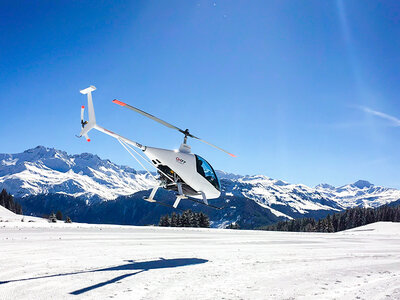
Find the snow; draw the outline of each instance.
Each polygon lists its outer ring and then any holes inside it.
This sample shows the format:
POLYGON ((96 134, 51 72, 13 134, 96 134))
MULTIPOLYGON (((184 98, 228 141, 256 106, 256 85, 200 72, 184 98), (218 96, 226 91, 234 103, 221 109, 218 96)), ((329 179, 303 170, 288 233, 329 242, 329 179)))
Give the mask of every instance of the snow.
POLYGON ((341 210, 342 206, 335 201, 331 201, 328 196, 325 197, 319 190, 300 184, 292 184, 279 180, 272 179, 266 176, 260 175, 253 176, 245 176, 228 179, 232 182, 227 187, 226 192, 231 192, 235 195, 240 195, 253 200, 262 207, 269 208, 274 215, 279 216, 289 216, 280 210, 286 207, 286 212, 289 211, 299 214, 306 214, 315 211, 323 210, 328 211, 337 212, 341 210))
POLYGON ((270 210, 275 216, 280 217, 284 217, 290 220, 293 219, 293 218, 288 215, 285 214, 279 211, 265 205, 259 203, 259 205, 263 206, 264 207, 269 208, 270 210))
POLYGON ((80 299, 223 299, 394 299, 400 298, 400 223, 377 223, 340 233, 298 233, 205 229, 141 227, 108 225, 1 222, 0 227, 0 238, 2 249, 0 260, 0 299, 69 299, 75 296, 80 299))
POLYGON ((400 223, 388 222, 377 222, 379 223, 374 223, 344 231, 343 233, 346 234, 354 234, 358 235, 362 234, 369 235, 374 234, 372 235, 378 234, 378 235, 390 233, 388 234, 399 235, 400 235, 400 223))
POLYGON ((0 218, 8 218, 16 216, 16 214, 11 211, 0 205, 0 218))
POLYGON ((17 164, 18 160, 19 159, 9 159, 7 160, 3 159, 2 161, 2 165, 7 166, 13 166, 17 164))
POLYGON ((333 200, 345 208, 349 208, 357 206, 368 207, 378 207, 395 201, 400 200, 400 190, 378 186, 376 186, 364 180, 358 180, 360 181, 337 188, 330 186, 319 185, 315 188, 324 196, 333 200))
POLYGON ((20 224, 22 219, 24 223, 25 222, 30 222, 28 221, 43 223, 48 221, 41 218, 28 216, 20 215, 16 214, 11 211, 0 205, 0 225, 2 221, 3 222, 17 222, 17 224, 20 224))

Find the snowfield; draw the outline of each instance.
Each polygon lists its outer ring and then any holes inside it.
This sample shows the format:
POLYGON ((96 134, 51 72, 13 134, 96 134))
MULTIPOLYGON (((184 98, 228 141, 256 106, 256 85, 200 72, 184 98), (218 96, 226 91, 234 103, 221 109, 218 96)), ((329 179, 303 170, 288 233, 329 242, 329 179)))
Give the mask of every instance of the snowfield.
POLYGON ((105 299, 109 298, 126 299, 400 299, 400 223, 377 223, 340 233, 331 234, 246 231, 211 229, 189 229, 58 223, 13 221, 13 217, 0 212, 0 241, 1 245, 0 266, 0 299, 105 299))

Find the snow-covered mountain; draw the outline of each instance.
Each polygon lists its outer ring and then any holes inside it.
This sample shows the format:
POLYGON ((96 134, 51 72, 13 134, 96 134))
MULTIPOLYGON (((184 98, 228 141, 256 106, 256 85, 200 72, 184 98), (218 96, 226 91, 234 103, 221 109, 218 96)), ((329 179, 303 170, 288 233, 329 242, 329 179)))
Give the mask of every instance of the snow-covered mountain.
POLYGON ((344 207, 338 203, 317 190, 301 184, 290 184, 281 180, 275 180, 263 175, 247 176, 241 176, 219 172, 218 175, 221 179, 227 196, 243 196, 254 201, 261 206, 270 209, 272 213, 279 217, 292 218, 320 211, 342 211, 344 207))
MULTIPOLYGON (((108 160, 103 160, 92 154, 69 155, 63 151, 39 146, 17 154, 0 154, 0 188, 4 188, 16 197, 45 194, 63 194, 81 198, 95 202, 99 200, 113 200, 120 196, 130 195, 140 191, 148 190, 153 187, 155 183, 152 177, 142 172, 138 172, 131 168, 117 165, 108 160)), ((375 186, 366 181, 360 181, 337 188, 327 184, 320 184, 314 188, 299 184, 292 184, 261 175, 249 176, 244 176, 217 171, 218 175, 221 180, 224 194, 218 202, 228 205, 232 208, 231 217, 226 219, 232 221, 241 216, 241 212, 234 212, 235 208, 241 205, 242 209, 246 209, 249 215, 256 210, 259 214, 272 213, 275 217, 294 218, 305 216, 314 217, 321 217, 330 212, 335 212, 354 206, 374 207, 395 201, 400 200, 400 191, 395 189, 375 186), (248 201, 256 203, 250 210, 248 201)), ((219 222, 224 222, 223 217, 219 216, 219 222)))
POLYGON ((129 195, 139 191, 148 189, 155 184, 153 178, 146 174, 138 172, 131 168, 124 166, 119 166, 108 160, 102 160, 96 155, 85 153, 78 155, 69 155, 63 151, 39 146, 35 148, 27 150, 22 153, 14 154, 0 154, 0 187, 4 188, 16 197, 20 197, 31 195, 54 193, 62 193, 74 196, 84 197, 88 199, 97 199, 110 200, 122 195, 129 195))
POLYGON ((396 201, 400 199, 400 190, 380 186, 376 186, 369 182, 364 180, 360 180, 354 183, 342 186, 337 188, 327 184, 321 184, 316 186, 316 190, 326 197, 330 198, 345 208, 348 208, 356 206, 367 207, 376 207, 396 201))
POLYGON ((314 211, 338 211, 356 206, 367 207, 376 207, 396 201, 400 200, 400 190, 380 186, 376 186, 365 180, 360 180, 354 183, 343 186, 337 188, 328 184, 320 184, 313 188, 307 186, 302 184, 292 184, 279 180, 272 179, 262 175, 250 176, 241 176, 218 171, 218 175, 222 180, 226 179, 225 184, 226 193, 234 195, 242 195, 257 202, 259 205, 270 208, 272 213, 278 216, 283 216, 287 218, 310 214, 314 211))

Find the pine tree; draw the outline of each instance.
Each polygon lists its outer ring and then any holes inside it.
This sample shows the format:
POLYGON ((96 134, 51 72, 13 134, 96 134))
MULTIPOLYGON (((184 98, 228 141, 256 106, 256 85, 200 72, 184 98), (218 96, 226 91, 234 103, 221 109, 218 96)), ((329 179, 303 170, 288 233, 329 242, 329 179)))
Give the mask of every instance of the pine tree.
POLYGON ((200 215, 199 218, 200 222, 199 226, 205 228, 209 228, 210 226, 209 220, 208 216, 207 216, 201 212, 200 211, 200 215))
POLYGON ((400 207, 399 205, 396 209, 394 217, 394 221, 396 222, 400 222, 400 207))
POLYGON ((159 226, 167 227, 171 226, 170 223, 168 215, 164 215, 166 216, 162 216, 160 219, 159 226))
POLYGON ((177 221, 175 222, 177 222, 176 227, 183 227, 183 220, 181 214, 177 214, 176 217, 177 221))
POLYGON ((308 232, 313 232, 314 230, 313 225, 312 227, 311 223, 307 223, 305 226, 305 230, 303 231, 308 232))
POLYGON ((174 211, 171 216, 171 220, 170 225, 172 227, 177 227, 178 225, 178 217, 174 211))
POLYGON ((200 222, 199 213, 194 213, 193 216, 193 225, 191 226, 196 227, 200 227, 200 222))
POLYGON ((186 211, 184 212, 183 213, 179 215, 179 227, 186 227, 188 226, 188 222, 187 215, 186 211))
MULTIPOLYGON (((5 200, 8 195, 8 194, 4 188, 3 188, 0 194, 0 197, 5 200)), ((4 204, 3 206, 5 206, 4 204)))
POLYGON ((56 219, 58 220, 62 220, 63 218, 62 212, 61 211, 57 211, 56 215, 56 219))
POLYGON ((5 206, 5 200, 3 195, 3 191, 5 191, 4 188, 0 194, 0 206, 6 207, 5 206))
POLYGON ((208 216, 201 212, 199 213, 195 213, 190 210, 186 210, 181 214, 177 214, 173 212, 170 217, 167 215, 161 217, 159 221, 159 226, 182 227, 210 227, 210 224, 208 216))
POLYGON ((330 233, 334 232, 333 221, 332 223, 332 218, 329 214, 326 219, 326 231, 324 232, 330 232, 330 233))
POLYGON ((0 205, 17 214, 22 214, 22 208, 20 204, 15 202, 14 203, 14 199, 12 195, 7 193, 5 189, 2 189, 1 193, 0 194, 0 205))
POLYGON ((187 211, 188 225, 190 227, 196 227, 195 220, 195 213, 194 213, 190 210, 187 211))
POLYGON ((16 203, 16 209, 15 213, 21 215, 23 214, 22 208, 20 204, 18 203, 16 203))
POLYGON ((400 222, 400 206, 393 207, 386 205, 374 209, 370 208, 361 208, 359 207, 351 208, 343 212, 332 215, 328 215, 326 218, 318 220, 317 223, 314 219, 310 218, 282 221, 278 222, 278 223, 259 228, 263 230, 288 231, 302 231, 331 232, 335 232, 369 224, 374 222, 385 221, 400 222))

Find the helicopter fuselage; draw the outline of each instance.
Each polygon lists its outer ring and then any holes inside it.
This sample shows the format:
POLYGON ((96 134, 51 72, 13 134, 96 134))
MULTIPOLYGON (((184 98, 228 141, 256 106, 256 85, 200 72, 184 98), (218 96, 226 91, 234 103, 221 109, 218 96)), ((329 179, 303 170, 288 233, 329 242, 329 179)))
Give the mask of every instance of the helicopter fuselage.
POLYGON ((171 189, 175 189, 176 187, 168 182, 173 180, 182 183, 184 194, 193 198, 202 199, 201 191, 209 199, 214 199, 220 197, 220 184, 215 172, 209 163, 199 156, 191 153, 185 153, 174 150, 163 149, 146 146, 145 150, 142 151, 152 162, 159 172, 161 178, 168 176, 170 180, 165 180, 165 187, 171 189))

